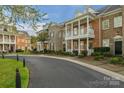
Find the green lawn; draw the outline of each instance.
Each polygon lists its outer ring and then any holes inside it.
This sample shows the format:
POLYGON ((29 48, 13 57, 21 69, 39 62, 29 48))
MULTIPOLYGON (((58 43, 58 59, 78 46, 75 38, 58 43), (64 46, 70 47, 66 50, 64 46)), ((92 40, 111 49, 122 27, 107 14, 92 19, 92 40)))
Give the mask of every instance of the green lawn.
POLYGON ((29 72, 27 68, 25 67, 24 69, 22 62, 17 62, 16 60, 10 59, 1 59, 0 57, 0 88, 15 88, 15 81, 16 75, 15 77, 16 73, 16 68, 19 68, 20 73, 21 77, 22 88, 26 88, 28 86, 29 78, 29 72))

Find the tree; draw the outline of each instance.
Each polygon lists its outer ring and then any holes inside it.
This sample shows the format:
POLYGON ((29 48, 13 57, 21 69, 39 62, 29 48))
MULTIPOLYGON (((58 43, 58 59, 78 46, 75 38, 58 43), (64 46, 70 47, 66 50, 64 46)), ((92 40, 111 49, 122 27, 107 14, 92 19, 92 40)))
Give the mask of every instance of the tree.
POLYGON ((44 31, 45 32, 42 32, 38 35, 37 40, 43 43, 43 51, 45 48, 45 41, 49 40, 48 39, 48 32, 44 31))
POLYGON ((43 17, 47 14, 45 13, 41 13, 36 7, 29 5, 31 6, 24 5, 26 6, 22 5, 4 5, 0 6, 0 23, 3 24, 7 24, 18 25, 22 27, 24 26, 20 25, 21 24, 27 24, 32 27, 32 28, 36 30, 37 28, 37 23, 45 19, 43 17))
POLYGON ((35 49, 36 47, 37 37, 35 36, 31 36, 31 41, 32 49, 35 49))

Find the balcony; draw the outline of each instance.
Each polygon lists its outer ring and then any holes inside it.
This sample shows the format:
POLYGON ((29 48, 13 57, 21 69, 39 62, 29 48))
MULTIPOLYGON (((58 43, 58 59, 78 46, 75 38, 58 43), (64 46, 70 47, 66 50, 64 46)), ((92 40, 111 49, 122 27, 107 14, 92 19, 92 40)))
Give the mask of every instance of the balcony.
MULTIPOLYGON (((81 38, 79 39, 86 39, 87 37, 91 38, 95 38, 94 31, 92 28, 89 28, 89 33, 88 34, 86 33, 75 35, 71 34, 73 33, 73 31, 69 31, 72 33, 70 34, 69 32, 66 36, 65 39, 66 40, 77 39, 81 38)), ((85 30, 84 32, 86 32, 85 30)))
POLYGON ((14 40, 4 39, 4 42, 1 38, 0 40, 0 44, 15 44, 17 42, 14 40))

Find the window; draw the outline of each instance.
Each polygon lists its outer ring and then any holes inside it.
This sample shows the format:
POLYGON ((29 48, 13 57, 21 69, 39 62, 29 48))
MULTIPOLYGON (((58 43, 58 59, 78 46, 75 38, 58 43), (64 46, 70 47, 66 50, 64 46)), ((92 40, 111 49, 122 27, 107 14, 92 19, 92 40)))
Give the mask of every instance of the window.
POLYGON ((109 28, 109 19, 105 19, 107 20, 103 20, 102 23, 102 30, 110 29, 109 28))
POLYGON ((80 29, 80 35, 83 35, 84 33, 84 26, 81 26, 80 29))
POLYGON ((103 42, 103 47, 109 47, 109 39, 104 39, 103 42))
POLYGON ((119 27, 123 26, 122 25, 122 16, 116 16, 118 17, 114 17, 114 28, 119 27))
POLYGON ((73 43, 74 47, 73 45, 74 49, 78 49, 78 41, 74 41, 73 43))
POLYGON ((68 30, 67 32, 67 36, 71 36, 71 31, 68 30))
POLYGON ((84 49, 84 42, 82 41, 80 41, 80 48, 83 49, 84 49))
POLYGON ((91 41, 89 44, 89 49, 92 49, 93 47, 93 43, 91 41))
POLYGON ((74 28, 74 35, 77 35, 78 33, 78 29, 76 28, 74 28))

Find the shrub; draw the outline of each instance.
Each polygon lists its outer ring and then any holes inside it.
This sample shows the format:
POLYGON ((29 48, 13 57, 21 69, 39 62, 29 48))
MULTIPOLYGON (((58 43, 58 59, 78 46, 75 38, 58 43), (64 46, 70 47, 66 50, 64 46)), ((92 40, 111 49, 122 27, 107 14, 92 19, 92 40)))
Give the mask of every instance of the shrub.
POLYGON ((103 55, 99 52, 96 52, 92 53, 92 56, 98 56, 103 55))
POLYGON ((64 51, 60 50, 55 52, 57 56, 58 55, 62 55, 64 53, 62 52, 64 51))
POLYGON ((113 55, 109 52, 105 52, 102 54, 106 57, 112 57, 113 55))
POLYGON ((78 55, 78 51, 74 50, 73 53, 74 54, 71 53, 72 56, 73 55, 77 56, 78 55))
POLYGON ((109 63, 116 64, 120 63, 120 61, 121 61, 119 57, 112 57, 109 62, 109 63))
POLYGON ((85 50, 83 51, 81 51, 81 55, 86 56, 87 56, 87 51, 85 50))
POLYGON ((64 55, 70 55, 70 52, 63 52, 64 55))
POLYGON ((16 49, 16 52, 24 52, 24 50, 20 49, 16 49))
POLYGON ((110 47, 96 47, 98 48, 94 48, 94 52, 103 52, 101 53, 106 52, 110 52, 110 47))
POLYGON ((77 55, 71 52, 70 51, 69 56, 73 56, 71 57, 76 56, 77 56, 77 55))
POLYGON ((47 49, 42 50, 45 52, 43 53, 47 53, 48 52, 47 49))
POLYGON ((112 57, 109 61, 109 63, 114 64, 124 64, 123 58, 119 57, 112 57))
POLYGON ((102 55, 98 55, 100 56, 95 56, 94 60, 100 61, 98 60, 104 59, 104 56, 102 55))
POLYGON ((112 55, 110 52, 110 48, 108 47, 97 47, 99 48, 94 48, 94 53, 92 53, 92 56, 98 56, 102 55, 106 57, 111 57, 112 55))
POLYGON ((83 54, 79 54, 78 57, 79 58, 83 58, 85 56, 83 54))

